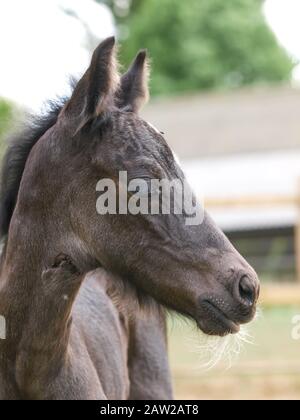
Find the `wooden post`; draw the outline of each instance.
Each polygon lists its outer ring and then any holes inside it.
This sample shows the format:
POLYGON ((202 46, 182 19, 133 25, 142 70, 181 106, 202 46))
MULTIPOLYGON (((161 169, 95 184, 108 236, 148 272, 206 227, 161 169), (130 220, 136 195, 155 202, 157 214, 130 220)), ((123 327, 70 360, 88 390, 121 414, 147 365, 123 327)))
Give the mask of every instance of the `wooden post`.
POLYGON ((295 228, 295 250, 296 270, 296 279, 299 284, 300 284, 300 179, 299 181, 296 194, 297 194, 297 216, 295 228))

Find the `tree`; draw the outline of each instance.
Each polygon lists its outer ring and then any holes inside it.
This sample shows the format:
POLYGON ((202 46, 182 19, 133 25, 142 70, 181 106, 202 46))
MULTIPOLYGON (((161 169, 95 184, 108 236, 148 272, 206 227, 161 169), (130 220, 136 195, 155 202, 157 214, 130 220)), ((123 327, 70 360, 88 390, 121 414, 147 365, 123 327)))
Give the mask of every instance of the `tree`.
POLYGON ((102 3, 107 5, 111 9, 115 16, 117 20, 122 20, 122 19, 127 17, 130 12, 136 12, 138 8, 145 0, 95 0, 99 3, 102 3))
MULTIPOLYGON (((266 23, 263 13, 261 0, 130 0, 131 7, 129 15, 119 16, 118 20, 122 25, 126 24, 128 29, 128 37, 124 39, 121 54, 122 61, 127 65, 140 48, 148 48, 151 56, 154 69, 152 77, 152 93, 157 94, 165 94, 206 89, 239 87, 256 83, 272 83, 290 80, 294 64, 283 48, 280 47, 275 36, 266 23)), ((111 6, 121 1, 107 0, 111 6)))

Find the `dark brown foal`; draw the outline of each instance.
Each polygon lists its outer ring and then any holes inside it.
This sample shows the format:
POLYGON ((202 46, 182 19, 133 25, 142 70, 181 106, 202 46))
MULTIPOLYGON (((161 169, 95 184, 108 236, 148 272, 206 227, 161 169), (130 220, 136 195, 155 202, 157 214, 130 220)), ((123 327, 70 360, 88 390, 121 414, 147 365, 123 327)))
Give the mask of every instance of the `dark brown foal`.
MULTIPOLYGON (((191 318, 205 334, 220 336, 238 333, 241 325, 254 319, 259 292, 259 281, 254 271, 219 229, 192 193, 184 174, 161 132, 140 117, 139 112, 148 95, 147 77, 148 73, 146 54, 141 50, 126 74, 120 78, 117 71, 115 40, 110 38, 99 45, 93 55, 90 66, 74 88, 72 95, 45 118, 19 135, 9 148, 4 160, 1 186, 0 209, 0 237, 6 243, 0 268, 0 313, 7 319, 7 339, 0 342, 0 398, 82 398, 127 398, 130 394, 129 382, 133 384, 132 397, 142 397, 153 379, 161 380, 159 366, 164 376, 168 371, 164 332, 160 327, 159 318, 154 319, 154 342, 144 341, 152 338, 150 316, 146 317, 147 327, 130 326, 130 319, 121 323, 119 309, 97 276, 89 276, 80 288, 84 275, 100 267, 124 279, 124 283, 135 289, 141 301, 152 301, 191 318), (180 185, 194 206, 183 211, 175 211, 176 194, 170 192, 169 211, 165 211, 160 199, 166 196, 160 187, 150 192, 152 181, 180 185), (60 252, 70 256, 81 272, 72 272, 68 262, 46 271, 60 252), (107 181, 112 188, 109 194, 100 186, 107 181), (158 207, 146 212, 150 203, 153 197, 158 207), (128 182, 122 183, 120 176, 126 172, 128 182), (60 337, 60 346, 53 337, 52 330, 60 337), (141 187, 130 189, 128 184, 137 185, 136 180, 141 187), (69 317, 72 312, 73 324, 69 326, 69 317), (125 199, 117 203, 125 190, 125 199), (106 206, 109 195, 112 206, 106 206), (146 365, 141 355, 147 355, 146 365), (50 363, 41 363, 51 357, 50 363), (51 328, 45 329, 48 322, 51 328)), ((126 302, 124 295, 118 302, 126 302)))

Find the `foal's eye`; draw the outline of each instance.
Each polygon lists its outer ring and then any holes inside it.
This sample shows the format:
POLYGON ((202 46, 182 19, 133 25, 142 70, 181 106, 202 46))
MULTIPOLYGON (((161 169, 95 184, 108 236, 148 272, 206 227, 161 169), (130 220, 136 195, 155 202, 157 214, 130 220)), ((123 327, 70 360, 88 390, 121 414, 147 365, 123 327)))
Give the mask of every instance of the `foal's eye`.
POLYGON ((160 130, 160 134, 164 136, 165 134, 165 132, 161 131, 160 130))

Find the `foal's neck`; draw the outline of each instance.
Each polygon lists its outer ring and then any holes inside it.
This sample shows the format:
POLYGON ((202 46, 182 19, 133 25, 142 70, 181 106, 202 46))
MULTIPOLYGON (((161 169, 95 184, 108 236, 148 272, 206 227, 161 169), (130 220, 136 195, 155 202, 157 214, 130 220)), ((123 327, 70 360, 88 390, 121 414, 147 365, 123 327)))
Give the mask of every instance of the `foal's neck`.
MULTIPOLYGON (((0 313, 7 321, 7 342, 16 347, 22 338, 24 331, 28 326, 29 318, 32 317, 33 303, 36 299, 36 296, 41 296, 41 286, 44 269, 52 266, 55 258, 59 254, 64 251, 63 246, 58 245, 56 250, 51 249, 51 246, 37 247, 34 246, 36 238, 31 238, 27 243, 23 240, 19 246, 16 239, 11 237, 2 259, 0 285, 0 313)), ((86 272, 94 268, 93 264, 78 251, 74 248, 72 258, 75 262, 80 261, 79 267, 81 272, 86 272)), ((65 242, 65 247, 68 248, 68 241, 58 240, 57 243, 65 242)), ((57 290, 57 299, 60 299, 59 293, 57 290)), ((39 322, 37 317, 36 322, 39 322)))

